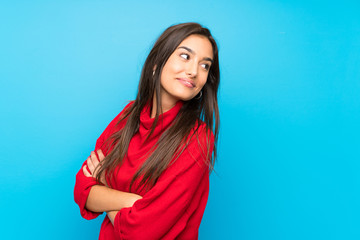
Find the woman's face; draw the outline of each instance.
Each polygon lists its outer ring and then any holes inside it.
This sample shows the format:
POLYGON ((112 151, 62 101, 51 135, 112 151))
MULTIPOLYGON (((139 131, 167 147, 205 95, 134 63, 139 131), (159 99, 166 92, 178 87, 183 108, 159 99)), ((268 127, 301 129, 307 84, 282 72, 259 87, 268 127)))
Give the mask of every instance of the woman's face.
POLYGON ((207 37, 200 35, 190 35, 189 37, 185 38, 171 55, 165 64, 162 70, 160 82, 161 84, 161 92, 162 102, 173 105, 179 100, 187 101, 195 97, 201 90, 206 83, 209 71, 213 58, 213 51, 212 46, 207 37))

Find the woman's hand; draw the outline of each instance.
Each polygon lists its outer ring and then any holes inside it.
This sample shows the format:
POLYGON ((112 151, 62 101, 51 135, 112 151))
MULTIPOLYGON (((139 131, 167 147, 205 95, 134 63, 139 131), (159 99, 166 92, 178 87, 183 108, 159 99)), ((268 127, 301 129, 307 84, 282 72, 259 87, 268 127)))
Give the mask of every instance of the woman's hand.
MULTIPOLYGON (((94 151, 92 151, 90 156, 87 160, 87 164, 83 166, 83 172, 86 177, 96 177, 99 170, 101 166, 102 162, 105 157, 101 149, 100 148, 97 152, 99 159, 97 157, 94 151), (87 170, 86 166, 89 168, 90 172, 87 170)), ((100 178, 100 182, 105 185, 106 185, 106 180, 103 172, 100 178)))

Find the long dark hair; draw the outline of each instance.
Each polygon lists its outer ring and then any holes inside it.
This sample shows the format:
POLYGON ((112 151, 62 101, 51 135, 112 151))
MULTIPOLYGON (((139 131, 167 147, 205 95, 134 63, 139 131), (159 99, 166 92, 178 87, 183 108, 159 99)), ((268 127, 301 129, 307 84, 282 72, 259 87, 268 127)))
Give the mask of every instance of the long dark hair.
POLYGON ((145 62, 142 71, 137 94, 135 101, 121 117, 119 122, 126 120, 125 126, 120 130, 114 133, 110 138, 113 149, 105 158, 100 168, 96 177, 99 182, 100 177, 104 171, 107 177, 113 178, 115 168, 122 164, 123 159, 126 154, 131 139, 139 129, 140 117, 140 113, 147 103, 151 103, 155 92, 156 100, 156 115, 148 138, 154 130, 160 114, 161 114, 160 81, 161 72, 165 64, 170 56, 184 39, 193 34, 205 36, 209 40, 212 45, 213 51, 213 62, 209 70, 207 81, 202 90, 202 96, 194 98, 184 103, 172 125, 162 134, 157 143, 151 150, 152 151, 150 155, 134 175, 130 185, 130 189, 135 180, 141 177, 140 186, 149 188, 153 186, 161 174, 168 166, 172 159, 180 154, 186 148, 187 144, 191 138, 190 134, 192 129, 195 136, 202 120, 205 123, 208 136, 207 139, 207 151, 210 147, 210 129, 214 135, 214 146, 213 153, 208 154, 206 161, 211 171, 214 165, 216 157, 216 148, 220 121, 217 98, 217 94, 220 78, 218 51, 217 45, 209 30, 196 23, 184 23, 182 24, 174 25, 166 29, 156 41, 145 62), (188 141, 184 143, 184 139, 188 139, 188 141))

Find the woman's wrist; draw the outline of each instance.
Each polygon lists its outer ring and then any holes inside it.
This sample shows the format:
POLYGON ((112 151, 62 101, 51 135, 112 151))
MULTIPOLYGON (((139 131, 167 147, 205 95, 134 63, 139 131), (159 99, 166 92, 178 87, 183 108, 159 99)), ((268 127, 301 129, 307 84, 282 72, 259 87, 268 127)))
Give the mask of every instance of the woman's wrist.
POLYGON ((107 215, 110 220, 112 224, 113 226, 114 224, 115 218, 117 214, 119 211, 109 211, 108 210, 107 215))

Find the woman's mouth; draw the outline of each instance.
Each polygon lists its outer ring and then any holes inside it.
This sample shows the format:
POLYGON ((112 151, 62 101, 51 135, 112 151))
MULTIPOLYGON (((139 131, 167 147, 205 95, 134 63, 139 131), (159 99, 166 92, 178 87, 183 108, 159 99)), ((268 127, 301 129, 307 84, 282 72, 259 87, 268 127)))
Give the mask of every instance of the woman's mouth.
POLYGON ((194 82, 192 80, 184 78, 177 78, 177 80, 178 80, 185 86, 190 88, 194 88, 195 86, 194 82))

